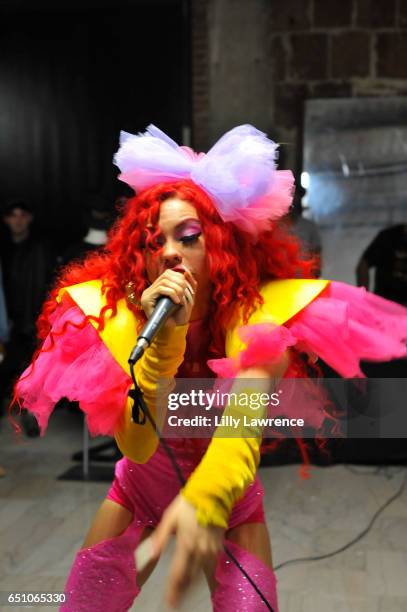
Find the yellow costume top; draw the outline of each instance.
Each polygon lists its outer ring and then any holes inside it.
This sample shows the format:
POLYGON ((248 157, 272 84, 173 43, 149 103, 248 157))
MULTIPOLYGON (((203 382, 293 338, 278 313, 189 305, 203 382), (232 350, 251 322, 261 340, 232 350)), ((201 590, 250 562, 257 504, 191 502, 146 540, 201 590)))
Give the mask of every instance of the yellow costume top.
MULTIPOLYGON (((261 434, 256 437, 227 438, 217 436, 216 432, 202 460, 193 473, 182 491, 182 495, 196 508, 198 521, 203 525, 211 524, 226 528, 233 505, 243 494, 247 486, 253 481, 260 456, 261 434)), ((174 377, 184 357, 188 324, 168 329, 162 329, 148 348, 135 369, 137 383, 152 414, 156 416, 157 379, 174 377)), ((287 279, 267 282, 259 289, 265 303, 255 310, 247 324, 269 323, 282 324, 299 312, 320 294, 330 281, 323 280, 287 279)), ((98 333, 115 359, 125 371, 129 373, 128 358, 137 338, 136 320, 123 299, 118 302, 116 316, 107 319, 104 329, 98 333)), ((123 410, 123 418, 115 435, 116 441, 123 455, 138 463, 146 462, 158 446, 157 436, 149 423, 138 425, 131 421, 131 399, 123 410)), ((66 291, 86 315, 98 316, 101 309, 105 304, 101 289, 101 281, 89 281, 62 290, 61 295, 66 291)), ((241 319, 226 334, 225 352, 227 357, 236 357, 245 347, 237 332, 242 323, 241 319)), ((98 323, 90 321, 97 328, 98 323)))

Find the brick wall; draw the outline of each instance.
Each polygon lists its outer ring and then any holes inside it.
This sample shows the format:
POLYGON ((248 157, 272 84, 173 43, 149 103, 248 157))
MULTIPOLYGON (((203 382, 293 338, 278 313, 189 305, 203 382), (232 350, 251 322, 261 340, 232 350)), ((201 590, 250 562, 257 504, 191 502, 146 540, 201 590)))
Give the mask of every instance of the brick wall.
POLYGON ((252 121, 281 142, 287 143, 283 148, 282 165, 300 170, 302 161, 303 102, 309 98, 394 95, 407 95, 407 0, 191 0, 192 11, 193 75, 192 85, 194 146, 204 151, 225 129, 238 122, 252 121), (242 76, 246 71, 248 75, 246 88, 242 76), (248 91, 255 106, 248 105, 248 91), (247 54, 242 53, 246 46, 247 54))
POLYGON ((284 0, 284 2, 271 2, 270 27, 270 66, 274 76, 273 99, 275 111, 274 118, 280 140, 290 143, 286 153, 286 165, 301 169, 303 103, 306 98, 396 95, 407 95, 407 0, 284 0))

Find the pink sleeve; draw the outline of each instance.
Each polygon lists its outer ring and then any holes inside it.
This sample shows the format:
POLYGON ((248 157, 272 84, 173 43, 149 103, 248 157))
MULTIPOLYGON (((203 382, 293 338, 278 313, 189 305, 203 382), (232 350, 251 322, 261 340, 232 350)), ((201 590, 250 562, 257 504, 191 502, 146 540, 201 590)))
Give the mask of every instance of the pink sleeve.
POLYGON ((62 398, 79 402, 80 407, 86 415, 89 430, 92 435, 114 435, 127 401, 127 393, 131 385, 131 379, 116 361, 100 338, 98 332, 89 322, 85 322, 85 314, 71 301, 65 298, 53 315, 52 330, 45 340, 41 351, 35 360, 20 377, 16 387, 18 398, 23 408, 27 409, 35 415, 40 426, 41 436, 45 433, 49 418, 57 402, 62 398))

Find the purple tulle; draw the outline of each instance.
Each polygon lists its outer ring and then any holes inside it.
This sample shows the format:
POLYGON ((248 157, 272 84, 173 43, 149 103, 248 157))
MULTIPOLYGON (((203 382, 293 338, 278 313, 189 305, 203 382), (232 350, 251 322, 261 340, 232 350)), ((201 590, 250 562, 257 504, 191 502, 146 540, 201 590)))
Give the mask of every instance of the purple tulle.
POLYGON ((265 229, 265 222, 277 219, 286 214, 291 204, 294 179, 291 171, 280 171, 276 170, 277 145, 262 132, 250 125, 241 125, 227 132, 206 154, 197 154, 187 147, 180 147, 164 133, 151 124, 144 134, 133 135, 121 131, 120 147, 114 158, 115 163, 121 170, 120 178, 138 192, 161 182, 172 182, 183 179, 190 179, 198 185, 210 196, 223 220, 233 222, 242 229, 255 235, 260 231, 265 229))

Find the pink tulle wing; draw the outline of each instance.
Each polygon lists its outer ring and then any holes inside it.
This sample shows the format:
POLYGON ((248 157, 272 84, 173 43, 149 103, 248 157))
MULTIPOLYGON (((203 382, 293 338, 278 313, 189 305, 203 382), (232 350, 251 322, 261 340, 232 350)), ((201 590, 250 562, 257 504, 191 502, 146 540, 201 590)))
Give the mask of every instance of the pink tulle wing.
MULTIPOLYGON (((242 327, 239 331, 239 335, 246 345, 245 349, 233 359, 229 358, 208 361, 208 365, 222 378, 235 378, 239 370, 255 366, 262 366, 276 362, 287 349, 293 346, 313 357, 318 356, 342 376, 348 378, 365 377, 360 368, 360 361, 386 361, 397 358, 407 358, 407 308, 374 295, 363 289, 332 281, 322 293, 282 327, 266 323, 242 327)), ((309 380, 297 384, 289 378, 296 376, 295 369, 289 367, 280 386, 284 391, 284 399, 280 411, 283 416, 301 416, 306 424, 319 432, 326 418, 335 421, 324 409, 330 401, 323 388, 318 386, 317 381, 309 380)))
POLYGON ((364 289, 334 281, 312 302, 286 325, 294 335, 342 376, 351 378, 364 376, 359 365, 361 360, 378 362, 407 357, 407 308, 368 292, 364 289))
POLYGON ((239 369, 270 363, 277 360, 288 347, 296 345, 300 350, 319 357, 343 377, 351 378, 364 376, 360 368, 360 361, 387 361, 398 358, 407 358, 407 308, 368 292, 363 288, 359 288, 338 282, 331 282, 323 292, 300 312, 283 326, 274 326, 267 323, 243 327, 239 331, 239 335, 247 346, 236 359, 211 360, 207 363, 220 377, 234 377, 239 369))
POLYGON ((92 435, 113 435, 116 429, 126 403, 127 393, 131 385, 131 379, 115 360, 92 325, 88 321, 84 324, 84 315, 81 310, 66 299, 59 307, 53 317, 53 324, 51 332, 44 342, 43 348, 34 363, 22 375, 17 385, 17 392, 22 406, 32 412, 36 417, 40 427, 41 435, 45 433, 50 415, 56 403, 63 397, 71 401, 78 401, 87 418, 87 424, 92 435))

